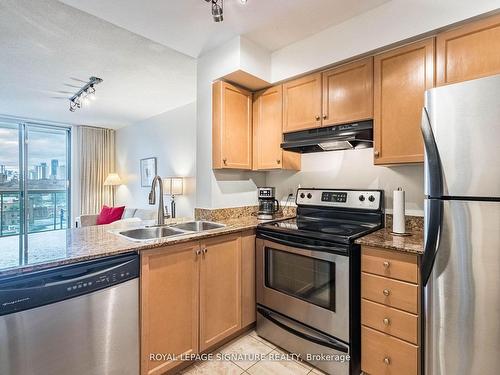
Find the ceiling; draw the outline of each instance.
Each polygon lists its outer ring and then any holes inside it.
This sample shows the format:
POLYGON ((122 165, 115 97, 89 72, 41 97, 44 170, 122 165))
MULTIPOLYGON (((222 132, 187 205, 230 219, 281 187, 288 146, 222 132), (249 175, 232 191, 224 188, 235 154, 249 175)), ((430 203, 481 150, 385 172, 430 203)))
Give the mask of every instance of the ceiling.
POLYGON ((389 0, 248 0, 245 6, 238 0, 224 0, 224 23, 213 23, 210 11, 210 4, 202 0, 119 0, 59 0, 65 3, 119 26, 188 55, 194 57, 223 43, 238 35, 244 36, 272 52, 276 50, 376 7, 389 0))
POLYGON ((0 0, 0 114, 75 124, 83 124, 116 128, 139 121, 192 102, 196 100, 196 61, 192 58, 124 29, 54 0, 35 1, 31 0, 0 0), (80 109, 73 113, 68 110, 69 104, 68 98, 82 86, 84 81, 93 75, 103 78, 103 82, 96 87, 97 100, 89 107, 80 109))

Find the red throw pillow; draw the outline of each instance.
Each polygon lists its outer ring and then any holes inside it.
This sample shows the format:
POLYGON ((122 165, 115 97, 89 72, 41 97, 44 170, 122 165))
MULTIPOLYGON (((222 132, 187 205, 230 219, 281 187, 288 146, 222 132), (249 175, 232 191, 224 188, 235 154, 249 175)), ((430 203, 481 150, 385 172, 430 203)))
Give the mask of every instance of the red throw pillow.
POLYGON ((97 219, 97 225, 109 224, 116 221, 121 219, 125 208, 125 206, 119 207, 109 207, 105 205, 104 205, 97 219))

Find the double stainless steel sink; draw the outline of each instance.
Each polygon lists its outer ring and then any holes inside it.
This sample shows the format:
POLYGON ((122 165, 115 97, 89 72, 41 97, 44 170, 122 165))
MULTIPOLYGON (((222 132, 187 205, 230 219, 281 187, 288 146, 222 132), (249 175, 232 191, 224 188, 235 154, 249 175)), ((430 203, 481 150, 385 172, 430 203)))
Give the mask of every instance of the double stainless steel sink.
POLYGON ((144 241, 169 237, 217 229, 225 227, 225 225, 208 221, 191 221, 187 222, 165 226, 158 226, 142 228, 132 229, 118 232, 119 234, 131 240, 138 241, 144 241))

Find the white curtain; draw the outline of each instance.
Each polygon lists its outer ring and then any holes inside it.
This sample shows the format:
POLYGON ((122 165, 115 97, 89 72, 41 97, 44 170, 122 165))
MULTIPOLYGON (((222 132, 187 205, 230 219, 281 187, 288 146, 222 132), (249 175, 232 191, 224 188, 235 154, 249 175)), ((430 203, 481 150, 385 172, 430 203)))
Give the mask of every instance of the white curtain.
POLYGON ((79 192, 80 214, 92 214, 99 213, 104 204, 111 205, 114 200, 114 190, 109 186, 104 186, 104 182, 109 173, 115 172, 115 131, 111 129, 89 127, 80 125, 77 129, 77 156, 79 172, 79 192))

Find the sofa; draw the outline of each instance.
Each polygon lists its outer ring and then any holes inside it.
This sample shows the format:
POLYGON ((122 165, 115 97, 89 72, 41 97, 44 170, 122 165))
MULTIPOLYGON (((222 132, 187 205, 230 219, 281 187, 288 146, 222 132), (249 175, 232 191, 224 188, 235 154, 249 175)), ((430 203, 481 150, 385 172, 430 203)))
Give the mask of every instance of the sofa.
MULTIPOLYGON (((143 209, 135 208, 125 208, 121 219, 111 224, 119 224, 125 222, 139 222, 144 221, 148 224, 152 224, 156 219, 158 213, 154 210, 143 209)), ((90 226, 97 225, 97 219, 100 214, 86 214, 80 216, 76 218, 75 227, 77 228, 86 227, 90 226)))

